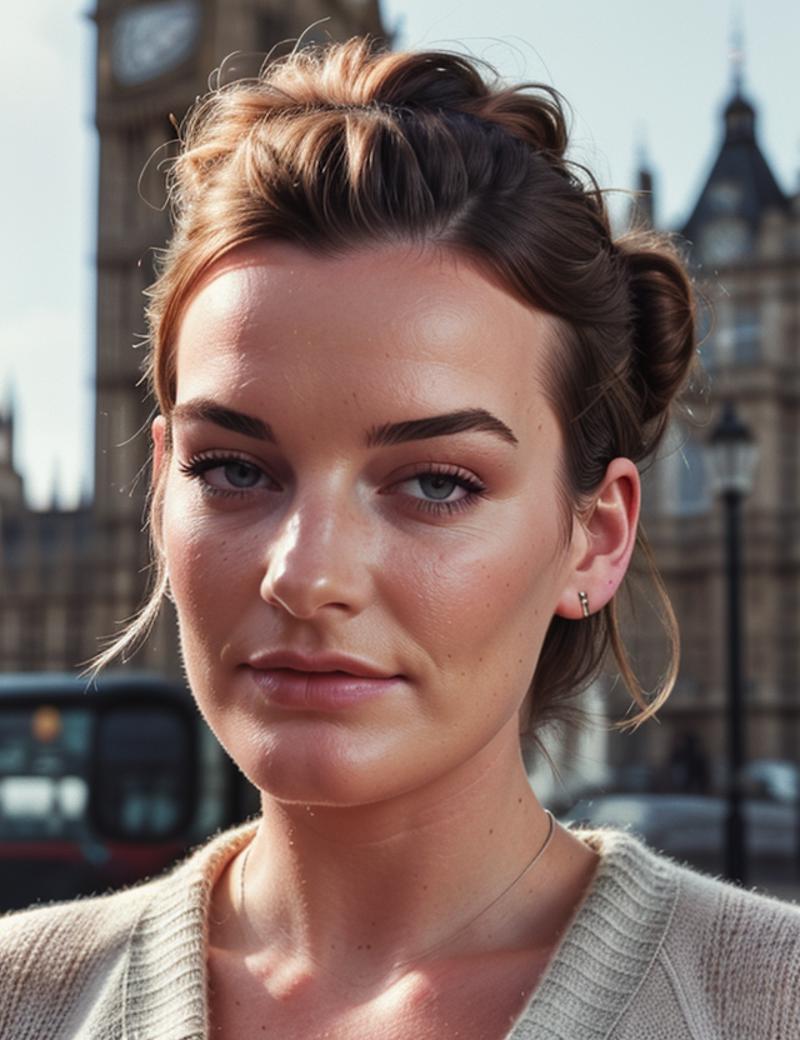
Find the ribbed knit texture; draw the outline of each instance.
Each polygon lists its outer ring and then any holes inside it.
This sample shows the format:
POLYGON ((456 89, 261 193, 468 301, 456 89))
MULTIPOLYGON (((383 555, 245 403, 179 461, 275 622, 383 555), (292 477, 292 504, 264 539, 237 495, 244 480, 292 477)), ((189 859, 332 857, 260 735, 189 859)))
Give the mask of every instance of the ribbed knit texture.
MULTIPOLYGON (((739 890, 678 866, 621 831, 601 830, 580 832, 602 855, 591 887, 530 1002, 506 1040, 800 1040, 800 908, 739 890)), ((257 824, 250 823, 218 835, 166 875, 116 894, 30 909, 0 917, 0 1040, 207 1040, 206 967, 207 909, 212 888, 228 860, 250 840, 257 824)))

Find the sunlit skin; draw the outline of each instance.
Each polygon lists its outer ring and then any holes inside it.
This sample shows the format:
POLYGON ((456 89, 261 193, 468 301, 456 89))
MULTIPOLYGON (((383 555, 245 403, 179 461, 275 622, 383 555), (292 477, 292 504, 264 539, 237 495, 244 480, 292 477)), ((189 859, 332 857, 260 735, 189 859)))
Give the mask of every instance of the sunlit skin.
POLYGON ((263 814, 247 867, 247 928, 239 918, 237 861, 222 875, 215 891, 211 938, 216 1020, 228 1023, 267 1021, 293 1035, 358 1036, 364 1008, 424 1037, 415 1015, 441 1030, 449 999, 461 983, 460 1014, 487 1016, 487 1037, 518 1011, 595 868, 596 853, 561 827, 532 873, 467 930, 458 930, 503 891, 545 839, 549 822, 527 781, 519 750, 519 715, 551 617, 557 613, 581 622, 580 589, 596 611, 613 595, 630 560, 639 505, 639 481, 633 463, 617 458, 582 515, 567 518, 556 488, 564 441, 544 388, 543 362, 556 347, 551 318, 521 303, 472 264, 448 251, 390 246, 325 258, 287 244, 254 243, 237 249, 207 272, 182 315, 177 338, 177 402, 168 450, 163 416, 153 423, 155 474, 165 480, 161 538, 179 622, 186 672, 200 709, 222 744, 262 794, 263 814), (313 653, 336 650, 364 659, 398 679, 380 696, 333 711, 296 710, 267 703, 244 662, 254 654, 284 648, 313 653), (480 429, 388 445, 368 443, 368 433, 388 424, 483 408, 514 435, 480 429), (276 443, 187 414, 200 401, 248 415, 269 428, 276 443), (492 973, 513 981, 513 995, 492 973))

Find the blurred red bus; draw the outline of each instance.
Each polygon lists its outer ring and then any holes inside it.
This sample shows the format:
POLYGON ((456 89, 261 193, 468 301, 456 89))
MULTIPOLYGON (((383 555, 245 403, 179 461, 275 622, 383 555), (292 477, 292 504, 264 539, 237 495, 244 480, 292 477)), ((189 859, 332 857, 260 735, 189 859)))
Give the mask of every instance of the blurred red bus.
POLYGON ((232 825, 258 810, 257 793, 225 754, 205 724, 186 688, 152 675, 124 672, 105 676, 93 684, 68 674, 34 673, 0 676, 0 911, 110 890, 162 872, 189 848, 219 829, 232 825))

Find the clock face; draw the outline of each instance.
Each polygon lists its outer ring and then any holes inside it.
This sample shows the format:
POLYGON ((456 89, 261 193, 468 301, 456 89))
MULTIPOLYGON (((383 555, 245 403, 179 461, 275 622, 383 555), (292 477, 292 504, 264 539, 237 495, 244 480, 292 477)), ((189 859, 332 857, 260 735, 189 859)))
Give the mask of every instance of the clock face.
POLYGON ((710 222, 703 231, 700 244, 703 260, 707 263, 732 263, 738 261, 749 253, 751 245, 749 228, 745 221, 734 217, 721 217, 710 222))
POLYGON ((119 14, 112 28, 111 50, 113 71, 117 82, 124 86, 134 86, 149 81, 180 65, 191 53, 198 35, 200 16, 196 0, 156 0, 152 2, 126 8, 119 14))

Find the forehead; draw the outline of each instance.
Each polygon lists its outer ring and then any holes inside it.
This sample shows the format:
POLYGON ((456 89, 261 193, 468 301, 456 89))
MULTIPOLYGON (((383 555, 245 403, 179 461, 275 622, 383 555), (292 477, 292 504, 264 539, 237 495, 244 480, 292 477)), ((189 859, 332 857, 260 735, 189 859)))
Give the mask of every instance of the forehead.
POLYGON ((315 421, 325 420, 319 409, 338 402, 380 412, 382 419, 408 418, 456 407, 485 407, 518 426, 541 412, 545 404, 541 381, 544 359, 556 342, 551 318, 518 301, 467 260, 445 250, 421 250, 405 246, 365 249, 334 258, 319 256, 290 244, 261 242, 238 248, 209 270, 191 298, 177 331, 177 402, 197 396, 224 398, 226 403, 257 409, 260 401, 268 400, 272 410, 278 397, 315 410, 315 421))

